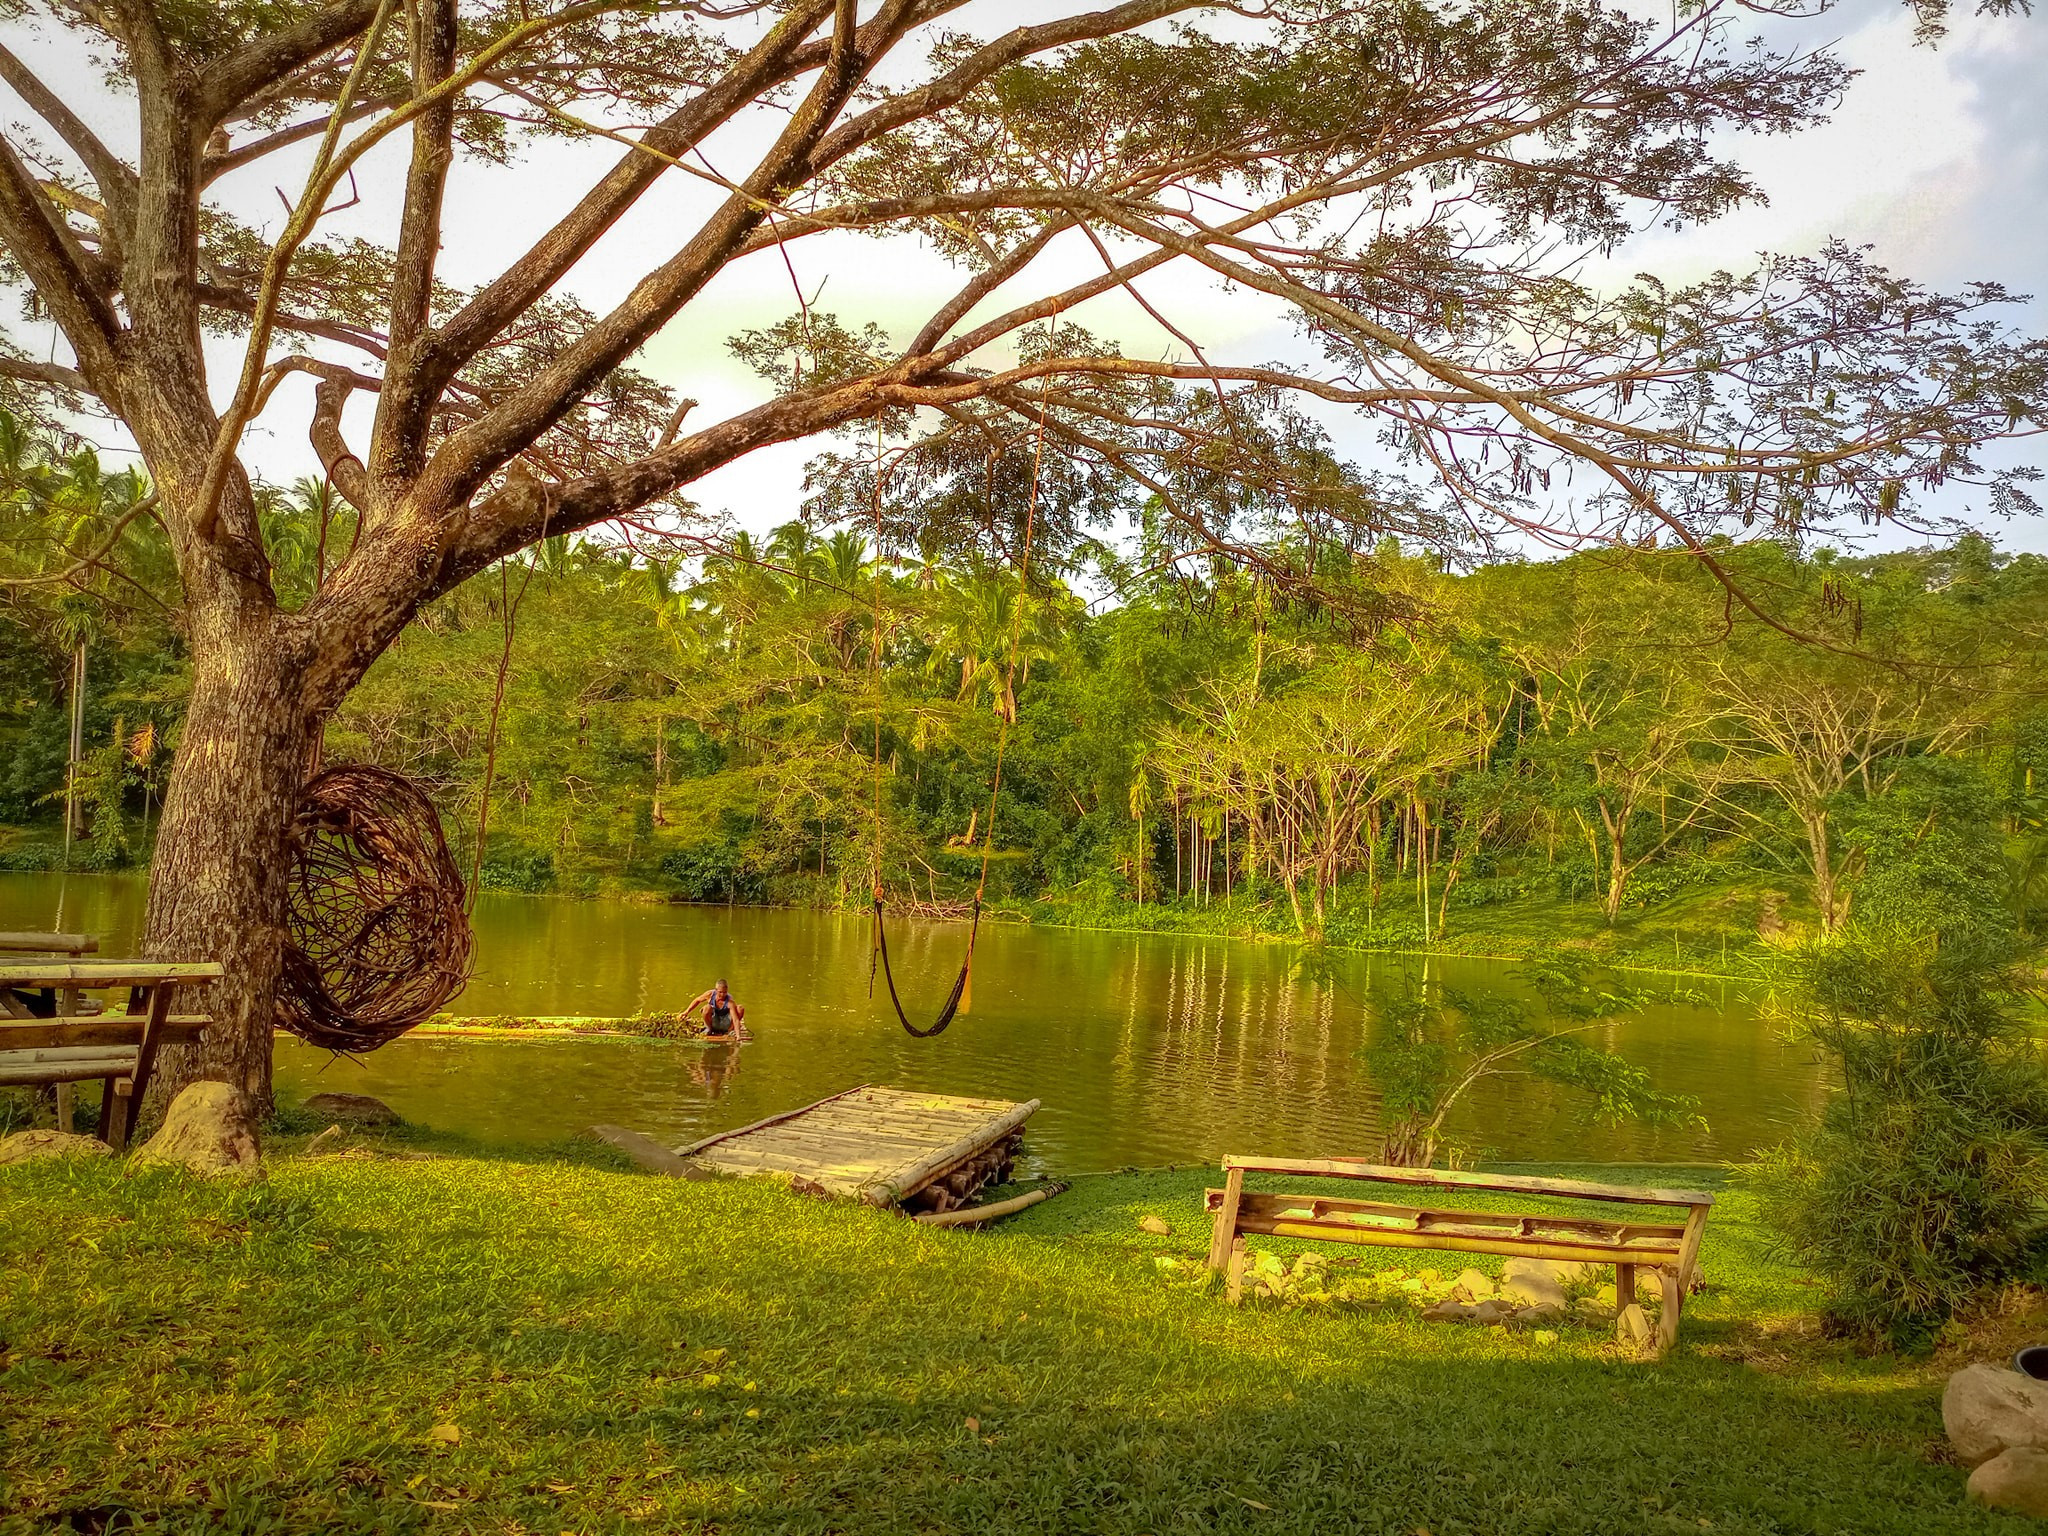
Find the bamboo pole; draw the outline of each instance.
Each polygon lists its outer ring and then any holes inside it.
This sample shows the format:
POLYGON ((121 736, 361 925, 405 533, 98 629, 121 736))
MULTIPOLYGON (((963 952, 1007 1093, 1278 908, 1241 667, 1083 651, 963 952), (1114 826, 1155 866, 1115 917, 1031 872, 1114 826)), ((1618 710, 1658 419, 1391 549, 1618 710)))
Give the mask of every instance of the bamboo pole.
POLYGON ((946 1227, 976 1225, 1014 1214, 1064 1191, 1068 1185, 1057 1182, 999 1202, 941 1212, 926 1212, 911 1217, 915 1221, 932 1227, 946 1227))
POLYGON ((86 644, 81 639, 75 648, 71 688, 71 713, 65 787, 65 821, 64 866, 68 871, 77 822, 77 771, 83 754, 83 717, 86 670, 86 644))

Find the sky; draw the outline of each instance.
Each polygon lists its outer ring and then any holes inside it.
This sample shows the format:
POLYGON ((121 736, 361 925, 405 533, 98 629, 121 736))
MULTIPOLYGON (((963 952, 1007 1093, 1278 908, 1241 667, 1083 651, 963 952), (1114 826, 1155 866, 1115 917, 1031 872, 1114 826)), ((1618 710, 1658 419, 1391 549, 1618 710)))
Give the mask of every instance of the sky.
MULTIPOLYGON (((1643 270, 1673 282, 1750 266, 1759 252, 1801 254, 1834 237, 1873 247, 1878 261, 1941 288, 1981 279, 2048 296, 2048 115, 2039 110, 2048 73, 2048 19, 1956 17, 1939 48, 1915 45, 1911 12, 1886 0, 1854 0, 1812 20, 1758 22, 1777 47, 1832 45, 1860 73, 1830 122, 1796 136, 1744 140, 1732 146, 1769 194, 1767 202, 1700 229, 1649 229, 1586 270, 1598 282, 1619 282, 1643 270)), ((484 281, 579 193, 616 148, 546 144, 516 173, 459 168, 446 224, 443 276, 457 284, 484 281)), ((646 349, 637 365, 699 403, 698 422, 761 399, 765 388, 725 347, 734 331, 779 320, 795 309, 790 273, 770 257, 728 272, 646 349)), ((925 316, 934 285, 958 278, 912 242, 826 238, 798 243, 793 258, 806 296, 852 323, 874 320, 903 338, 925 316)), ((1257 296, 1223 296, 1206 274, 1168 270, 1146 281, 1146 296, 1182 320, 1218 355, 1256 360, 1302 353, 1285 315, 1257 296)), ((673 176, 572 274, 571 289, 594 309, 616 300, 707 203, 709 189, 673 176)), ((706 510, 758 531, 794 515, 812 443, 758 453, 688 489, 706 510)), ((304 439, 311 388, 297 383, 280 390, 246 442, 246 459, 259 474, 281 481, 318 470, 304 439)), ((128 127, 75 48, 10 31, 9 38, 117 145, 128 127)), ((395 143, 370 156, 357 179, 362 202, 331 221, 333 231, 388 240, 405 151, 395 143)), ((293 193, 304 167, 279 160, 221 184, 222 199, 239 215, 277 229, 284 219, 278 185, 293 193)), ((1144 356, 1183 351, 1124 295, 1108 295, 1074 318, 1144 356)), ((1993 529, 2008 548, 2048 549, 2048 528, 2029 524, 1993 529)), ((230 393, 240 351, 228 342, 215 349, 216 396, 230 393)), ((1369 429, 1326 413, 1340 447, 1365 455, 1369 429)), ((971 28, 985 35, 1018 12, 1014 3, 985 0, 971 28)), ((2011 318, 2030 332, 2048 331, 2048 299, 2017 308, 2011 318)), ((710 158, 741 163, 746 145, 713 141, 710 158)), ((60 344, 17 323, 15 336, 33 350, 60 344)), ((360 444, 367 428, 367 404, 359 396, 350 436, 360 444)), ((18 103, 0 96, 10 117, 26 116, 18 103)))

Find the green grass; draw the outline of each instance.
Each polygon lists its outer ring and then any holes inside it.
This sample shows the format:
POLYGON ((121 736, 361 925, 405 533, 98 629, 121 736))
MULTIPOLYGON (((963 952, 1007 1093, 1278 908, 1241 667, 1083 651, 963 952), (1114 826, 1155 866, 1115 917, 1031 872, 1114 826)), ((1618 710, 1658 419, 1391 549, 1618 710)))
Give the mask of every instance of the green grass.
MULTIPOLYGON (((417 1136, 322 1159, 276 1156, 263 1182, 219 1185, 88 1161, 0 1170, 0 1527, 204 1531, 1321 1533, 1945 1533, 2027 1529, 1970 1507, 1941 1448, 1937 1369, 1859 1355, 1816 1336, 1810 1288, 1765 1258, 1746 1197, 1725 1190, 1703 1253, 1712 1288, 1689 1308, 1680 1353, 1658 1366, 1626 1360, 1596 1329, 1566 1327, 1557 1340, 1421 1323, 1407 1304, 1340 1313, 1224 1303, 1166 1278, 1155 1259, 1201 1251, 1203 1169, 1091 1177, 994 1232, 933 1231, 881 1213, 803 1200, 764 1183, 664 1181, 602 1165, 433 1153, 417 1136), (1175 1228, 1157 1239, 1135 1225, 1149 1211, 1175 1228)), ((1372 1264, 1462 1263, 1367 1251, 1372 1264)))

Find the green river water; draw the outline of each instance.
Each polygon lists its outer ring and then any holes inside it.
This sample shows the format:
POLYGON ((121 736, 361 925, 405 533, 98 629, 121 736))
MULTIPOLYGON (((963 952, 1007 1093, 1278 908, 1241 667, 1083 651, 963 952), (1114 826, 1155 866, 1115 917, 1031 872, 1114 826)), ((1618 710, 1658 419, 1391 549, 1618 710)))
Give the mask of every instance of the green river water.
MULTIPOLYGON (((711 1048, 622 1040, 406 1038, 357 1061, 279 1040, 276 1075, 284 1102, 329 1088, 377 1095, 411 1120, 499 1141, 561 1139, 599 1122, 621 1123, 676 1144, 869 1082, 985 1097, 1043 1100, 1026 1145, 1034 1167, 1066 1172, 1211 1160, 1228 1151, 1274 1155, 1368 1154, 1374 1149, 1377 1096, 1360 1054, 1369 1007, 1427 979, 1466 990, 1521 989, 1509 962, 1347 955, 1323 982, 1295 978, 1286 946, 994 925, 982 930, 970 1011, 935 1039, 913 1040, 867 995, 869 934, 865 919, 812 912, 487 896, 479 904, 477 973, 455 1009, 474 1015, 619 1015, 675 1009, 723 975, 747 1010, 753 1043, 711 1048)), ((1670 1000, 1597 1036, 1652 1072, 1659 1087, 1700 1098, 1705 1130, 1661 1130, 1587 1122, 1572 1094, 1518 1077, 1488 1081, 1468 1097, 1454 1129, 1474 1149, 1508 1160, 1685 1162, 1735 1159, 1779 1137, 1817 1107, 1825 1080, 1805 1049, 1785 1044, 1734 986, 1689 979, 1673 985, 1709 996, 1705 1004, 1670 1000)), ((0 928, 98 932, 106 953, 131 948, 145 895, 140 878, 0 874, 0 928)), ((904 924, 890 944, 908 1012, 929 1018, 958 968, 964 927, 904 924)))

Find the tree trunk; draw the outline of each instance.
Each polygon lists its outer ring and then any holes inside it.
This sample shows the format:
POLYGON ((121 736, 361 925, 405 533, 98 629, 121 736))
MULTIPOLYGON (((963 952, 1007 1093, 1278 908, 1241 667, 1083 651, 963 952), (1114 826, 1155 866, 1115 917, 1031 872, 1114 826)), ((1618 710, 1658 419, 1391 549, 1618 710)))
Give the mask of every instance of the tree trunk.
POLYGON ((215 1021, 199 1047, 167 1047, 159 1061, 158 1096, 167 1097, 194 1080, 227 1081, 258 1115, 270 1111, 273 1019, 290 880, 284 841, 304 772, 312 722, 302 699, 301 677, 271 618, 238 623, 231 617, 195 615, 192 694, 162 813, 152 862, 144 948, 152 959, 219 962, 226 976, 210 988, 204 1007, 215 1021))
POLYGON ((1610 829, 1608 879, 1604 902, 1605 922, 1610 928, 1617 922, 1619 909, 1631 870, 1624 859, 1622 838, 1610 829))
POLYGON ((1840 925, 1844 915, 1832 859, 1830 819, 1824 811, 1804 818, 1813 872, 1813 893, 1823 929, 1833 933, 1840 925))

